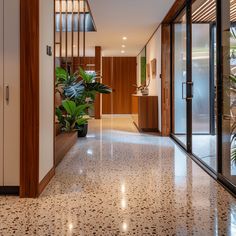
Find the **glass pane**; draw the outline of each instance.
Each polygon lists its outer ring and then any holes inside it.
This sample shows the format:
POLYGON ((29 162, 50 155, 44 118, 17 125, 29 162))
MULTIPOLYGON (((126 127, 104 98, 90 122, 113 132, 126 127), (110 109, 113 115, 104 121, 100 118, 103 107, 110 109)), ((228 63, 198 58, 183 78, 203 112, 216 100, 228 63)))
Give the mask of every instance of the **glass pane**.
POLYGON ((236 37, 236 28, 235 26, 236 20, 234 12, 235 12, 236 2, 234 1, 227 0, 222 3, 223 4, 222 11, 222 24, 223 28, 221 34, 222 32, 223 44, 223 90, 223 125, 222 140, 223 144, 222 149, 223 153, 222 154, 223 175, 232 183, 236 186, 236 65, 235 61, 236 37), (230 33, 228 30, 230 27, 230 33))
POLYGON ((173 58, 174 62, 173 79, 174 104, 174 123, 173 132, 176 138, 181 141, 185 146, 187 142, 186 129, 186 89, 186 15, 184 10, 175 21, 173 27, 174 32, 173 33, 174 37, 173 48, 173 58))
POLYGON ((215 57, 216 51, 215 47, 216 43, 215 39, 216 37, 215 32, 216 10, 214 0, 208 3, 204 0, 196 0, 192 6, 192 75, 193 89, 192 112, 192 152, 210 167, 216 171, 216 115, 215 117, 216 109, 216 76, 215 57))

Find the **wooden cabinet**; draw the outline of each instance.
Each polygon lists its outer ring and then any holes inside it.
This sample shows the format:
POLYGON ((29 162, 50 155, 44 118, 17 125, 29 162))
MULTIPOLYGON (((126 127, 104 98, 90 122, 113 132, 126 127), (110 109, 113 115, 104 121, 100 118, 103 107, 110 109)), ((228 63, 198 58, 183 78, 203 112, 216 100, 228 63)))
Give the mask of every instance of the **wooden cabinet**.
POLYGON ((0 19, 1 17, 0 26, 0 192, 6 193, 8 188, 11 188, 11 191, 18 191, 20 171, 20 67, 19 69, 20 61, 20 37, 19 32, 20 24, 19 26, 20 12, 20 1, 18 0, 11 1, 5 0, 0 0, 0 19))
POLYGON ((136 95, 132 95, 132 117, 135 124, 140 131, 149 132, 159 132, 158 121, 158 96, 148 96, 136 95))

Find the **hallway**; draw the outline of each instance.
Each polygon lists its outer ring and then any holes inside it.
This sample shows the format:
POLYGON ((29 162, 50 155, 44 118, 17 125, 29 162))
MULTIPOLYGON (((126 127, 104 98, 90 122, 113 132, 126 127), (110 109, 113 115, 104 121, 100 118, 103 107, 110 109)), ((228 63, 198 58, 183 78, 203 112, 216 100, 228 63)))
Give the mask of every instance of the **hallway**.
POLYGON ((115 116, 111 119, 107 116, 101 120, 91 120, 89 124, 90 129, 87 138, 79 139, 77 144, 73 147, 56 170, 56 175, 38 199, 20 199, 16 197, 0 197, 0 204, 1 210, 0 235, 83 235, 87 236, 94 235, 110 236, 117 235, 202 235, 236 235, 236 200, 189 158, 168 138, 164 138, 152 135, 138 133, 129 116, 115 116))

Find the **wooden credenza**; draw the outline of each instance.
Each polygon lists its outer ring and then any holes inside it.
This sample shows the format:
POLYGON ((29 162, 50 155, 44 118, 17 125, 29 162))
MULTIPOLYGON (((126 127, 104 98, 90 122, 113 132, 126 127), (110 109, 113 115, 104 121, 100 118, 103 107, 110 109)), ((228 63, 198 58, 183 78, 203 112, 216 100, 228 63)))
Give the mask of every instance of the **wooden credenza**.
POLYGON ((149 132, 159 132, 158 121, 158 96, 152 96, 132 95, 132 117, 135 124, 140 131, 149 132))

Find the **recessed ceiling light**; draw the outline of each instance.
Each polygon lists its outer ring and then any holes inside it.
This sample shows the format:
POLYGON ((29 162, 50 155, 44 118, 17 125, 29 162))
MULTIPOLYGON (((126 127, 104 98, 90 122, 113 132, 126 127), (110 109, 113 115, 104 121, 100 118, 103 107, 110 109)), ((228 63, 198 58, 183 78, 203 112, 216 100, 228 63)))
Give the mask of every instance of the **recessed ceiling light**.
POLYGON ((122 47, 123 48, 127 47, 123 44, 122 47))
POLYGON ((125 36, 124 35, 123 40, 127 40, 127 37, 125 36))
POLYGON ((123 54, 126 52, 123 50, 120 52, 123 54))

